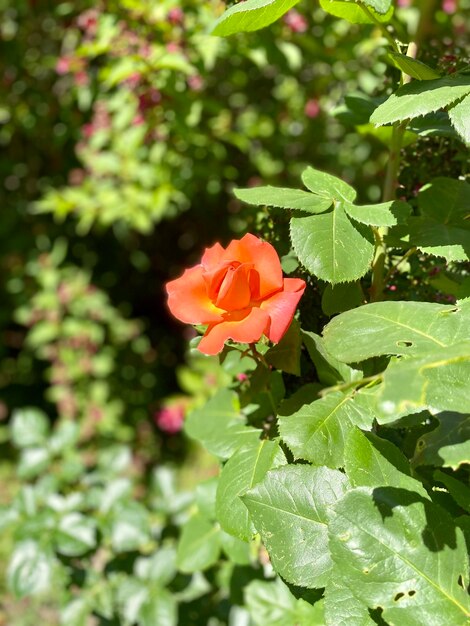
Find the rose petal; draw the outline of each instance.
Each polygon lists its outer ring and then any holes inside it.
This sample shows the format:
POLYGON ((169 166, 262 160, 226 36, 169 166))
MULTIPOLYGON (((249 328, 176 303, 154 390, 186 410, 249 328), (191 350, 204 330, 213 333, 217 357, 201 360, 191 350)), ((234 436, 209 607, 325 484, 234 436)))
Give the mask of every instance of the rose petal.
POLYGON ((282 270, 277 252, 272 245, 261 240, 248 232, 242 239, 232 241, 227 248, 224 254, 224 259, 236 260, 242 263, 252 263, 259 276, 259 293, 252 295, 254 299, 261 299, 274 292, 282 288, 283 282, 282 270))
POLYGON ((212 247, 206 248, 202 257, 201 262, 205 269, 210 269, 219 264, 223 257, 225 251, 220 243, 215 243, 212 247))
POLYGON ((299 301, 303 294, 306 287, 305 281, 294 278, 285 278, 284 283, 283 290, 274 294, 261 302, 260 306, 262 310, 268 313, 271 321, 268 331, 266 334, 269 339, 275 343, 278 343, 287 330, 292 320, 299 301))
POLYGON ((210 325, 198 346, 198 349, 205 354, 212 355, 219 353, 223 348, 226 340, 231 339, 237 342, 244 343, 251 343, 259 340, 266 330, 269 325, 269 314, 257 307, 241 311, 236 311, 224 315, 224 319, 221 323, 210 325))
POLYGON ((199 265, 185 271, 181 277, 167 283, 166 288, 168 296, 168 306, 172 314, 178 319, 183 322, 193 324, 204 324, 214 322, 222 321, 222 315, 223 311, 216 307, 211 301, 208 296, 205 282, 203 276, 203 267, 199 265))
POLYGON ((228 269, 220 286, 218 295, 215 305, 227 311, 232 311, 244 309, 249 305, 251 298, 250 279, 250 275, 252 268, 252 264, 242 264, 235 268, 232 266, 228 269))

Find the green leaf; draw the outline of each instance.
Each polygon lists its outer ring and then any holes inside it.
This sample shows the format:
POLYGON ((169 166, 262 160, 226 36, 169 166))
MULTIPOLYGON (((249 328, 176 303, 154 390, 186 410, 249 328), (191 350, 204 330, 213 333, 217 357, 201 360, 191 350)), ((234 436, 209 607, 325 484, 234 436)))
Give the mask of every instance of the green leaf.
POLYGON ((110 531, 111 535, 111 542, 113 550, 119 553, 130 551, 137 550, 150 541, 150 529, 149 512, 140 502, 129 501, 127 502, 120 502, 112 509, 112 518, 110 531))
POLYGON ((300 364, 301 348, 302 342, 300 332, 300 325, 297 320, 293 320, 288 330, 279 343, 268 350, 265 356, 266 362, 277 369, 293 375, 300 376, 300 364))
POLYGON ((467 578, 468 562, 464 536, 444 510, 410 491, 388 487, 371 488, 361 487, 349 491, 336 505, 329 527, 329 538, 332 557, 348 586, 356 597, 372 608, 383 608, 382 618, 387 622, 408 626, 423 624, 431 626, 453 626, 465 623, 470 614, 470 605, 467 593, 459 584, 459 577, 467 578))
POLYGON ((392 0, 362 0, 365 5, 370 9, 372 9, 381 14, 386 14, 389 10, 392 4, 392 0))
POLYGON ((185 431, 192 438, 197 440, 211 453, 221 458, 229 458, 237 448, 249 442, 258 440, 261 431, 245 425, 245 419, 240 413, 238 397, 236 393, 226 389, 221 389, 204 406, 191 412, 185 422, 185 431))
POLYGON ((195 502, 198 508, 198 510, 207 520, 214 520, 216 516, 215 510, 216 496, 219 478, 215 476, 201 482, 196 486, 195 495, 195 502))
POLYGON ((356 598, 346 584, 338 571, 335 571, 335 576, 331 577, 326 586, 325 593, 325 626, 375 626, 377 622, 372 619, 369 613, 368 606, 356 598))
POLYGON ((330 355, 326 349, 324 339, 315 333, 306 331, 302 331, 302 337, 310 357, 314 363, 318 379, 327 386, 333 386, 343 382, 350 382, 362 379, 362 372, 349 366, 330 355))
POLYGON ((332 204, 332 199, 316 195, 312 193, 301 190, 280 188, 269 186, 246 189, 235 189, 234 193, 236 197, 246 203, 261 206, 270 206, 288 209, 305 211, 309 213, 321 213, 327 210, 332 204))
POLYGON ((311 192, 326 199, 337 202, 342 201, 346 201, 353 202, 357 195, 354 189, 349 185, 340 179, 332 175, 309 166, 302 173, 301 177, 304 184, 311 192))
POLYGON ((327 537, 328 508, 348 490, 348 480, 341 472, 322 467, 314 467, 306 465, 290 465, 279 469, 271 470, 260 484, 242 497, 250 512, 253 521, 269 553, 273 567, 287 582, 304 587, 323 587, 329 577, 332 564, 329 553, 327 537))
POLYGON ((28 447, 22 450, 19 463, 17 469, 19 478, 30 479, 36 477, 48 467, 51 458, 49 451, 46 447, 28 447))
POLYGON ((63 517, 60 521, 54 534, 56 546, 58 552, 67 556, 81 556, 96 546, 96 525, 93 519, 85 516, 77 512, 71 512, 63 517))
POLYGON ((378 407, 381 415, 376 417, 380 423, 386 423, 394 420, 396 415, 405 411, 412 413, 429 407, 434 410, 447 411, 470 412, 470 396, 468 392, 468 382, 470 378, 470 340, 447 347, 431 350, 423 356, 412 359, 404 359, 391 363, 384 374, 382 391, 378 398, 378 407))
POLYGON ((244 590, 245 603, 252 620, 254 626, 324 626, 323 606, 321 600, 313 606, 301 599, 295 598, 286 585, 278 577, 274 582, 255 580, 249 583, 244 590))
POLYGON ((138 578, 145 581, 149 581, 161 586, 166 586, 173 580, 177 572, 176 563, 176 549, 171 545, 164 545, 149 557, 141 557, 136 560, 135 567, 135 573, 138 578))
POLYGON ((220 535, 221 546, 223 551, 230 561, 238 565, 249 565, 251 562, 251 548, 250 544, 221 530, 220 535))
POLYGON ((388 54, 394 65, 404 73, 413 78, 419 80, 428 80, 437 79, 441 77, 439 73, 422 62, 406 55, 398 53, 392 50, 387 53, 388 54))
POLYGON ((463 181, 443 177, 434 179, 431 183, 422 188, 418 196, 418 201, 421 217, 414 217, 409 220, 408 230, 411 245, 418 247, 424 253, 445 257, 449 261, 465 261, 470 259, 470 225, 468 220, 470 201, 470 185, 463 181))
POLYGON ((216 507, 216 516, 222 528, 228 533, 249 542, 254 530, 247 508, 239 497, 263 479, 269 469, 286 463, 285 457, 277 442, 264 439, 250 444, 241 448, 228 460, 221 473, 217 492, 216 507))
POLYGON ((60 613, 61 621, 61 625, 66 626, 86 626, 89 624, 90 616, 92 609, 89 598, 76 598, 67 604, 60 613))
POLYGON ((300 410, 290 416, 279 416, 279 430, 282 438, 297 459, 303 459, 319 465, 335 468, 344 467, 344 448, 346 437, 354 425, 370 430, 375 417, 374 406, 356 402, 361 393, 347 395, 337 391, 328 394, 324 397, 307 405, 302 406, 300 410))
POLYGON ((470 144, 470 95, 468 95, 449 109, 449 117, 452 124, 460 137, 466 144, 470 144))
POLYGON ((456 74, 433 80, 417 81, 406 84, 400 88, 375 110, 370 119, 371 122, 378 126, 421 116, 431 113, 454 103, 470 93, 470 76, 456 74))
POLYGON ((224 12, 222 16, 216 22, 212 31, 212 35, 223 36, 227 36, 237 33, 254 31, 266 27, 275 21, 295 5, 300 0, 247 0, 245 2, 234 5, 224 12))
POLYGON ((340 361, 356 363, 376 356, 392 354, 410 356, 420 355, 432 349, 445 347, 470 338, 470 307, 446 305, 425 302, 398 301, 372 303, 343 313, 334 318, 324 329, 324 344, 327 351, 340 361))
POLYGON ((447 474, 440 470, 436 470, 433 475, 434 480, 443 483, 458 505, 468 513, 470 513, 470 487, 466 485, 461 481, 447 474))
POLYGON ((28 595, 38 594, 47 590, 51 583, 53 563, 50 553, 36 542, 29 539, 16 544, 8 569, 8 586, 17 597, 21 598, 28 595))
POLYGON ((421 483, 410 476, 411 472, 409 462, 399 449, 391 443, 371 433, 363 433, 355 427, 348 435, 345 448, 345 471, 353 487, 370 487, 389 486, 408 490, 416 493, 425 498, 429 497, 421 483))
POLYGON ((290 228, 292 245, 300 261, 309 272, 321 279, 334 284, 354 281, 362 277, 369 269, 372 262, 374 251, 374 245, 371 231, 363 226, 353 224, 347 215, 342 205, 338 204, 333 210, 321 215, 302 218, 292 218, 290 228))
POLYGON ((415 455, 412 461, 415 466, 422 465, 430 465, 450 467, 455 470, 464 463, 470 464, 470 415, 463 415, 459 413, 443 412, 435 416, 439 421, 437 428, 425 434, 417 441, 415 455))
POLYGON ((322 296, 321 306, 324 313, 329 316, 349 310, 363 304, 364 296, 361 286, 358 281, 353 283, 343 283, 336 285, 327 284, 322 296))
MULTIPOLYGON (((359 5, 355 4, 349 0, 320 0, 320 6, 327 12, 337 17, 343 18, 352 23, 374 23, 374 21, 359 5)), ((394 9, 391 5, 385 14, 383 14, 376 11, 371 7, 369 7, 374 18, 381 22, 387 22, 391 19, 394 9)))
POLYGON ((191 573, 207 569, 213 565, 218 561, 220 553, 220 528, 207 520, 200 514, 196 512, 186 523, 183 527, 177 549, 177 564, 180 571, 184 573, 191 573))
POLYGON ((168 590, 157 587, 151 588, 147 599, 143 602, 139 612, 138 622, 139 626, 177 626, 178 622, 178 614, 176 601, 174 597, 168 590))
POLYGON ((49 420, 45 413, 38 409, 31 407, 17 409, 13 411, 10 424, 12 443, 19 448, 25 448, 31 446, 41 446, 46 443, 48 437, 50 426, 49 420))
POLYGON ((380 226, 394 226, 405 221, 411 212, 411 208, 406 202, 398 201, 392 201, 373 205, 358 206, 348 203, 343 204, 346 212, 350 217, 359 222, 367 225, 380 226))

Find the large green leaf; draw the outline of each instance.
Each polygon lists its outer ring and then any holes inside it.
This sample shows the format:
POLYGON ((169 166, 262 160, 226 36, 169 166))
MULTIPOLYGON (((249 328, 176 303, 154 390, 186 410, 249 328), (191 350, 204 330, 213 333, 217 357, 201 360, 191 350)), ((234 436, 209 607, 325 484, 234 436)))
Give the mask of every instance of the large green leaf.
POLYGON ((375 417, 372 403, 357 401, 362 397, 360 393, 346 394, 338 391, 330 393, 324 397, 300 408, 301 409, 292 415, 279 417, 279 429, 282 438, 297 459, 304 459, 319 465, 335 468, 344 466, 344 448, 346 437, 354 425, 370 430, 375 417))
POLYGON ((359 362, 379 355, 402 355, 411 356, 420 355, 436 348, 442 348, 470 338, 470 306, 454 306, 423 302, 398 301, 372 303, 343 313, 334 318, 324 329, 325 348, 334 357, 343 362, 359 362))
POLYGON ((253 487, 263 479, 269 469, 286 463, 285 457, 277 442, 265 439, 253 442, 241 448, 228 460, 221 473, 218 485, 216 503, 216 516, 223 529, 230 534, 247 541, 251 538, 254 528, 249 516, 248 510, 239 497, 253 487))
POLYGON ((329 526, 331 554, 345 581, 355 596, 372 608, 383 608, 382 618, 387 622, 408 626, 424 625, 429 626, 453 626, 466 624, 470 614, 470 602, 467 594, 458 582, 467 580, 468 562, 464 536, 444 510, 410 491, 388 487, 371 488, 359 487, 348 492, 337 504, 329 526))
POLYGON ((293 247, 301 263, 315 276, 333 284, 355 281, 367 273, 372 262, 374 251, 374 245, 371 231, 365 226, 353 224, 340 203, 333 210, 320 215, 302 218, 292 218, 290 230, 293 247))
POLYGON ((178 614, 176 601, 174 595, 169 591, 160 587, 149 588, 148 598, 143 603, 140 609, 138 622, 139 626, 177 626, 178 622, 178 614))
POLYGON ((379 126, 422 116, 453 104, 470 93, 470 76, 456 74, 433 80, 416 81, 403 85, 382 104, 377 107, 369 120, 379 126))
POLYGON ((350 1, 352 0, 320 0, 320 6, 327 12, 337 17, 343 18, 352 23, 373 23, 375 19, 382 22, 386 22, 390 20, 393 14, 393 7, 389 4, 390 8, 384 13, 380 13, 376 11, 370 5, 369 8, 374 18, 372 18, 357 4, 350 1))
POLYGON ((79 556, 84 554, 96 546, 96 523, 92 518, 86 517, 80 513, 75 511, 67 514, 61 519, 54 534, 54 538, 57 546, 57 551, 67 556, 79 556))
POLYGON ((301 372, 300 363, 302 341, 300 331, 300 325, 297 320, 293 320, 288 330, 279 343, 271 347, 264 356, 268 364, 281 371, 299 376, 301 372))
POLYGON ((296 189, 289 189, 268 186, 246 189, 234 189, 235 196, 244 202, 259 206, 270 206, 288 209, 305 211, 309 213, 321 213, 327 210, 332 204, 332 199, 323 197, 310 192, 296 189))
POLYGON ((216 563, 220 554, 220 528, 209 521, 198 512, 189 519, 183 527, 178 546, 177 553, 177 563, 179 570, 185 573, 190 573, 207 569, 216 563))
POLYGON ((235 392, 225 389, 221 389, 204 406, 193 411, 185 421, 185 430, 188 435, 201 443, 209 452, 221 458, 229 458, 237 448, 249 442, 258 440, 261 431, 245 425, 245 420, 240 412, 238 396, 235 392))
POLYGON ((362 433, 359 429, 355 428, 350 431, 347 439, 345 449, 345 470, 352 486, 357 487, 361 486, 370 487, 389 486, 404 489, 415 492, 428 499, 428 493, 419 482, 410 476, 410 466, 408 461, 399 449, 391 443, 378 437, 371 433, 362 433))
POLYGON ((212 31, 212 35, 227 36, 236 33, 254 31, 266 27, 275 21, 300 1, 298 0, 247 0, 246 2, 240 3, 233 6, 226 10, 220 18, 216 22, 212 31))
MULTIPOLYGON (((443 412, 437 415, 439 422, 437 428, 423 435, 417 442, 415 455, 413 459, 414 465, 432 465, 448 467, 456 469, 463 463, 470 464, 470 415, 463 415, 459 413, 443 412)), ((453 393, 449 389, 449 394, 453 393)))
POLYGON ((341 382, 351 382, 362 378, 362 372, 349 366, 332 356, 327 352, 323 338, 315 333, 306 331, 302 331, 302 335, 304 343, 310 357, 314 363, 318 379, 327 386, 334 386, 341 382))
POLYGON ((328 510, 343 494, 348 488, 348 481, 343 473, 323 467, 314 467, 306 465, 291 465, 269 471, 264 480, 242 497, 269 553, 274 568, 286 581, 304 587, 323 587, 328 580, 332 564, 329 552, 327 536, 328 510))
POLYGON ((402 359, 391 364, 384 373, 382 390, 378 398, 378 407, 381 414, 377 418, 380 423, 394 421, 396 415, 407 411, 411 413, 430 407, 435 410, 446 411, 470 412, 470 397, 468 383, 470 379, 470 341, 464 341, 451 346, 433 349, 423 356, 410 359, 402 359))

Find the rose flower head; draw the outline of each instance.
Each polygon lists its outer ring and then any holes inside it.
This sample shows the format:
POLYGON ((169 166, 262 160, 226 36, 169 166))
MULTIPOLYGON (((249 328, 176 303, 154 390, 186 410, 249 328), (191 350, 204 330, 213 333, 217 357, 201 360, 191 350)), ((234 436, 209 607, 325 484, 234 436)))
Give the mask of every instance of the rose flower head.
POLYGON ((273 246, 251 234, 247 234, 241 239, 232 241, 225 249, 218 243, 206 249, 199 264, 186 270, 181 277, 167 283, 168 304, 171 314, 184 323, 208 325, 198 349, 209 356, 219 353, 228 339, 243 343, 257 342, 263 335, 277 344, 288 329, 306 285, 303 280, 295 278, 284 278, 279 258, 273 246))

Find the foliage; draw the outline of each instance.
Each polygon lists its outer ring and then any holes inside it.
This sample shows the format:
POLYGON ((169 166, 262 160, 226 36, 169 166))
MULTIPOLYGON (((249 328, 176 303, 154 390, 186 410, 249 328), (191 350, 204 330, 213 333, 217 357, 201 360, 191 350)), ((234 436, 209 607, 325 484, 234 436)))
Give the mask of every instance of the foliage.
MULTIPOLYGON (((73 7, 63 2, 54 11, 56 43, 64 33, 61 56, 48 58, 63 111, 75 111, 69 143, 78 140, 72 176, 43 181, 28 220, 64 237, 35 235, 25 264, 6 255, 16 326, 6 324, 20 333, 15 368, 25 360, 45 364, 47 414, 23 397, 0 430, 7 484, 0 509, 0 525, 5 537, 7 602, 33 597, 54 615, 46 621, 71 626, 229 625, 326 626, 383 624, 464 626, 470 617, 469 578, 470 257, 468 155, 469 60, 460 49, 467 3, 377 0, 249 0, 224 7, 222 2, 128 0, 73 7), (184 265, 200 268, 195 248, 215 236, 223 242, 248 229, 269 240, 279 254, 285 280, 307 286, 291 326, 282 328, 277 345, 269 341, 272 319, 244 343, 226 340, 217 357, 200 354, 200 338, 190 331, 186 363, 177 365, 172 332, 159 328, 159 314, 142 325, 137 291, 151 291, 145 270, 128 296, 135 308, 119 305, 127 288, 119 258, 130 254, 137 269, 157 259, 158 281, 171 281, 184 265), (77 234, 97 247, 94 274, 74 251, 77 234), (166 387, 158 363, 166 358, 180 388, 166 387), (111 227, 112 255, 98 243, 103 228, 111 227), (118 276, 116 290, 106 290, 108 273, 118 276), (155 348, 152 337, 171 335, 155 348)), ((7 104, 2 143, 16 148, 15 127, 30 128, 14 88, 7 104)), ((245 274, 244 308, 263 309, 249 271, 264 272, 255 251, 245 274)), ((27 6, 21 3, 17 12, 7 7, 6 39, 27 6)), ((198 295, 209 285, 218 295, 220 284, 200 278, 198 295)), ((0 364, 1 381, 13 377, 10 362, 0 364)), ((229 259, 236 270, 246 259, 229 259)))

